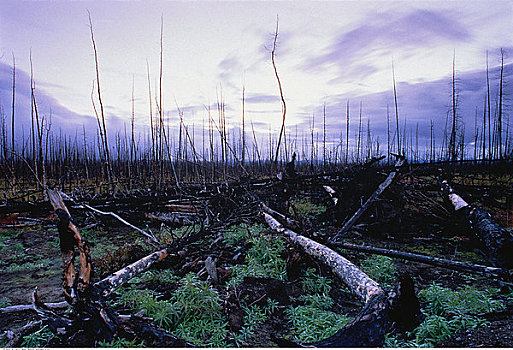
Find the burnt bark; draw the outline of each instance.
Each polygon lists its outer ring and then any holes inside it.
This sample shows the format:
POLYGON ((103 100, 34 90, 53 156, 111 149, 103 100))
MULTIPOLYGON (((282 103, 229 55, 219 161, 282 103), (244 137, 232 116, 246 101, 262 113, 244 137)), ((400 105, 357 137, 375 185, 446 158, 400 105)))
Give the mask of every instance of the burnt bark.
POLYGON ((403 279, 398 287, 398 292, 388 296, 380 285, 347 259, 331 249, 319 243, 285 228, 275 219, 271 215, 264 213, 264 217, 268 225, 274 230, 287 236, 293 244, 298 246, 306 253, 316 260, 329 267, 336 276, 357 296, 365 303, 364 307, 351 323, 342 328, 334 335, 319 342, 308 344, 296 344, 300 346, 308 345, 322 347, 381 347, 384 343, 385 335, 394 323, 406 328, 405 323, 412 321, 410 325, 417 326, 422 318, 418 301, 415 295, 412 280, 403 279), (401 311, 408 312, 405 316, 401 311))
POLYGON ((333 242, 343 237, 353 226, 365 211, 369 208, 371 204, 379 198, 379 197, 393 181, 396 176, 398 172, 397 168, 401 167, 405 161, 405 157, 399 157, 395 165, 396 170, 392 171, 382 183, 378 187, 376 190, 366 201, 353 215, 350 219, 346 221, 341 229, 337 233, 333 238, 333 242))
POLYGON ((445 179, 441 183, 442 190, 451 202, 454 208, 457 213, 462 213, 469 225, 471 234, 482 244, 483 250, 487 255, 491 262, 498 267, 510 269, 513 268, 513 234, 500 226, 491 216, 486 210, 469 205, 465 200, 456 193, 445 179))
POLYGON ((487 277, 503 279, 507 281, 511 280, 512 276, 511 272, 508 269, 487 266, 439 258, 419 254, 374 247, 341 242, 336 242, 329 245, 336 247, 357 251, 370 253, 408 260, 427 264, 453 270, 482 275, 487 277))

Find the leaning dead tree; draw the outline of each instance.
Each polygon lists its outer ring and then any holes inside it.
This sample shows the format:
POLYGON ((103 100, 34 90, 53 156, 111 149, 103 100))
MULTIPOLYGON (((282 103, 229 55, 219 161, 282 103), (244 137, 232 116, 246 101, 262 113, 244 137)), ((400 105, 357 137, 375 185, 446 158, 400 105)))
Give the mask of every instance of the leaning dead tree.
POLYGON ((416 320, 420 320, 420 307, 414 294, 413 283, 410 278, 404 278, 396 294, 387 295, 381 286, 351 262, 333 250, 317 242, 286 228, 270 215, 264 212, 263 215, 268 225, 275 231, 287 236, 293 244, 299 246, 305 253, 329 267, 336 276, 356 295, 365 303, 364 307, 351 323, 342 328, 334 335, 322 341, 310 345, 322 347, 379 347, 383 345, 386 333, 393 322, 401 323, 403 327, 415 326, 416 320), (403 313, 398 310, 409 310, 403 313))
POLYGON ((487 211, 473 206, 467 203, 462 197, 455 193, 454 189, 450 186, 447 180, 442 180, 440 183, 443 191, 452 204, 457 213, 462 213, 470 226, 471 234, 475 236, 483 246, 483 249, 492 263, 499 267, 511 269, 513 266, 513 234, 500 226, 491 216, 487 211))
POLYGON ((399 168, 404 164, 405 160, 404 156, 397 155, 398 159, 396 162, 394 171, 390 172, 386 179, 380 184, 376 190, 366 201, 353 215, 350 219, 346 221, 341 229, 337 233, 333 238, 333 241, 336 241, 344 236, 353 226, 356 222, 379 197, 388 187, 392 183, 398 172, 398 168, 399 168))

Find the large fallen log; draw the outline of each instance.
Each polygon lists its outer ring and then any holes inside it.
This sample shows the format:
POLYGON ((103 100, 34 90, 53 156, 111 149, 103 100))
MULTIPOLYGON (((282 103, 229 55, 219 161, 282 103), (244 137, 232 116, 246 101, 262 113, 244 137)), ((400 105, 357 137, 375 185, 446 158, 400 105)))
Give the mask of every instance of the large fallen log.
POLYGON ((427 264, 453 270, 482 275, 487 277, 496 278, 510 282, 513 276, 511 272, 507 269, 487 266, 433 257, 419 254, 387 249, 341 242, 334 242, 329 245, 331 246, 351 250, 387 256, 394 258, 398 258, 427 264))
POLYGON ((499 267, 513 269, 513 234, 500 226, 491 216, 486 210, 469 205, 462 197, 455 193, 454 189, 450 186, 446 179, 440 182, 442 190, 451 202, 454 208, 457 213, 462 213, 465 218, 468 222, 470 226, 471 232, 479 241, 483 245, 483 249, 492 263, 499 267))
MULTIPOLYGON (((322 341, 309 345, 324 347, 378 347, 383 346, 385 335, 394 320, 390 316, 398 308, 416 310, 412 313, 420 313, 419 304, 415 307, 404 307, 401 302, 392 303, 380 285, 348 260, 329 248, 282 226, 277 220, 267 213, 263 213, 266 223, 274 230, 287 236, 293 244, 298 246, 307 254, 329 267, 336 276, 356 295, 365 303, 364 307, 351 323, 342 328, 334 335, 322 341)), ((402 295, 415 293, 412 289, 408 292, 399 293, 398 299, 402 295)), ((413 289, 413 282, 409 285, 413 289)), ((407 318, 414 320, 414 316, 407 318)))
POLYGON ((405 160, 404 156, 398 156, 398 159, 395 165, 395 170, 391 172, 384 181, 380 184, 376 190, 366 201, 353 215, 350 219, 346 221, 341 229, 337 233, 333 238, 333 241, 336 241, 345 235, 353 226, 360 217, 361 217, 374 201, 376 201, 379 197, 393 181, 396 176, 398 172, 398 168, 404 164, 405 160))

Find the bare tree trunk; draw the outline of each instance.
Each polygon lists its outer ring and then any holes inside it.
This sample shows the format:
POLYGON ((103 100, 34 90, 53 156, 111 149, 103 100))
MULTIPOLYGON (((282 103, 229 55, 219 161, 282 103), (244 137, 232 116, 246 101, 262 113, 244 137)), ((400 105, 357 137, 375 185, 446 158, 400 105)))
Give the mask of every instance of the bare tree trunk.
POLYGON ((498 129, 497 132, 498 140, 497 145, 498 143, 499 159, 503 159, 503 155, 502 132, 502 115, 503 93, 503 81, 504 59, 504 51, 501 47, 501 65, 500 70, 499 93, 497 124, 498 129))
POLYGON ((97 91, 98 99, 100 107, 100 112, 102 124, 103 132, 103 139, 105 155, 106 155, 107 167, 108 182, 112 184, 113 178, 113 172, 112 165, 110 157, 110 153, 108 145, 108 139, 105 120, 104 110, 103 103, 101 97, 100 77, 99 72, 99 67, 97 50, 95 41, 94 36, 93 27, 91 17, 89 12, 89 19, 91 38, 94 52, 96 73, 97 91))
POLYGON ((348 163, 348 159, 349 141, 349 125, 350 121, 349 110, 349 101, 347 101, 346 110, 346 143, 345 162, 346 166, 348 163))
POLYGON ((12 143, 11 150, 12 151, 11 156, 11 169, 13 177, 14 179, 16 174, 14 166, 14 162, 15 142, 15 90, 16 82, 15 84, 16 76, 16 66, 14 52, 13 52, 12 56, 13 62, 12 85, 12 102, 11 125, 11 139, 12 143))
MULTIPOLYGON (((278 141, 274 158, 274 164, 273 166, 275 170, 277 165, 278 159, 280 146, 281 144, 281 140, 284 135, 285 129, 286 107, 285 99, 284 98, 281 84, 275 62, 275 56, 277 43, 278 33, 278 27, 279 21, 277 16, 276 24, 276 28, 274 36, 273 47, 271 54, 271 59, 277 81, 279 89, 281 101, 282 109, 282 123, 281 127, 278 141)), ((286 144, 285 142, 285 153, 287 153, 286 144)))
POLYGON ((396 89, 395 74, 393 60, 392 62, 393 83, 394 100, 395 110, 396 127, 397 141, 397 150, 398 154, 401 154, 400 133, 399 124, 398 108, 397 97, 396 89))

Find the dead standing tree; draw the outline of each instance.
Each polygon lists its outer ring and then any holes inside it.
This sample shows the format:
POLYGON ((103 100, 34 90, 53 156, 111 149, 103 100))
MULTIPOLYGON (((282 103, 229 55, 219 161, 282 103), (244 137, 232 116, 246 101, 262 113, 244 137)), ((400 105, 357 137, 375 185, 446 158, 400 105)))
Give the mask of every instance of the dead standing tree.
POLYGON ((271 59, 279 89, 281 101, 282 109, 282 123, 279 136, 273 163, 273 168, 276 169, 277 164, 278 160, 282 137, 285 139, 284 146, 285 144, 285 156, 287 156, 287 151, 285 131, 286 106, 285 100, 283 94, 282 87, 275 62, 275 56, 277 44, 278 32, 278 26, 279 22, 277 15, 276 24, 276 29, 274 35, 273 48, 271 52, 271 59))

